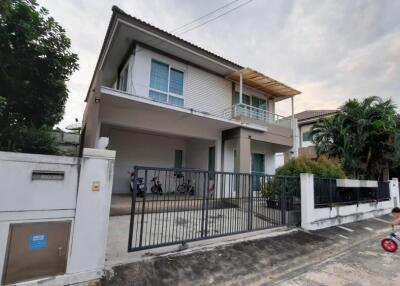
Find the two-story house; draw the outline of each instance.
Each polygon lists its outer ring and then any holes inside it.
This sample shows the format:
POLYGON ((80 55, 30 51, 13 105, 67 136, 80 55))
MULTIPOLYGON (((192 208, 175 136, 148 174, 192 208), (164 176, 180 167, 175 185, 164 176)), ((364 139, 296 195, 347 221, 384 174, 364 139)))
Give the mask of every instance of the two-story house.
POLYGON ((254 172, 273 174, 275 169, 275 153, 289 151, 293 146, 293 97, 300 92, 255 70, 241 66, 129 15, 114 6, 113 12, 87 96, 83 122, 83 147, 97 147, 100 137, 109 137, 109 148, 117 151, 114 181, 114 192, 118 193, 129 192, 128 173, 136 165, 158 167, 192 168, 205 170, 249 173, 254 172), (275 102, 288 99, 292 101, 292 117, 285 117, 275 114, 275 102))
POLYGON ((298 156, 306 157, 312 159, 317 159, 317 155, 313 141, 312 143, 311 130, 315 123, 324 118, 330 117, 334 115, 339 111, 336 110, 306 110, 296 114, 294 116, 297 120, 297 129, 298 139, 295 144, 297 144, 298 152, 298 156))

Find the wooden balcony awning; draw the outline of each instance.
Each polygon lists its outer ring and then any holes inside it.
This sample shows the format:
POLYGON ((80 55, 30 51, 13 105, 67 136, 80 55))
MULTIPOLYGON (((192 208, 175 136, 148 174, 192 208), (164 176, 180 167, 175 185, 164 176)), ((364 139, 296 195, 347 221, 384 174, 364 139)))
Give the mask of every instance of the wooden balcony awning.
POLYGON ((226 78, 234 81, 239 82, 240 80, 240 74, 242 73, 243 80, 243 84, 265 92, 274 96, 281 97, 291 97, 301 93, 301 92, 284 84, 265 75, 249 68, 245 68, 235 72, 226 76, 226 78))

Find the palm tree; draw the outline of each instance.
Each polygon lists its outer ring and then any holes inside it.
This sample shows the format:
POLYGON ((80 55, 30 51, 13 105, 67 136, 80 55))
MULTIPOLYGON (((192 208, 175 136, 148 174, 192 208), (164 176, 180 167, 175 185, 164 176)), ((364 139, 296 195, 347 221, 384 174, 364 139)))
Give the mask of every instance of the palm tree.
POLYGON ((354 178, 371 178, 380 179, 385 169, 390 165, 394 165, 398 164, 400 155, 400 116, 397 114, 395 105, 389 100, 383 100, 378 97, 368 97, 363 100, 352 99, 346 102, 335 116, 324 119, 314 125, 312 129, 312 137, 319 155, 325 155, 339 159, 348 176, 354 178))

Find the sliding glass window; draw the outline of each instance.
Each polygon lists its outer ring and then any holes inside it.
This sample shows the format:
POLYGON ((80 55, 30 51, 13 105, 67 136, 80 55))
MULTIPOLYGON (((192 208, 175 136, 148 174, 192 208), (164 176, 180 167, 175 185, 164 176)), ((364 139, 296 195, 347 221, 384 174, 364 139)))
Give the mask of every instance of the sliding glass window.
POLYGON ((182 71, 172 68, 168 65, 155 60, 152 60, 151 64, 150 83, 149 97, 156 101, 162 102, 176 106, 182 107, 184 106, 183 91, 183 82, 184 74, 182 71))

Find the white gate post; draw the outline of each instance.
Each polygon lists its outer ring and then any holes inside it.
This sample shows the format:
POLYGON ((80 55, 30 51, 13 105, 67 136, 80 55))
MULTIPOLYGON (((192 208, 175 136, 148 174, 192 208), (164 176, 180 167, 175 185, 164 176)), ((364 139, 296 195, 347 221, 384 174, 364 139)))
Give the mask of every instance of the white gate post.
POLYGON ((393 207, 398 207, 399 203, 399 185, 398 178, 391 178, 393 179, 389 181, 390 190, 390 194, 391 200, 393 204, 393 207))
POLYGON ((73 239, 67 269, 67 273, 87 272, 101 275, 104 268, 110 208, 113 176, 115 155, 115 151, 99 149, 90 149, 84 148, 82 157, 77 198, 75 221, 73 231, 73 239))
POLYGON ((311 224, 314 220, 314 175, 307 173, 300 174, 301 186, 301 227, 306 230, 312 230, 311 224))

